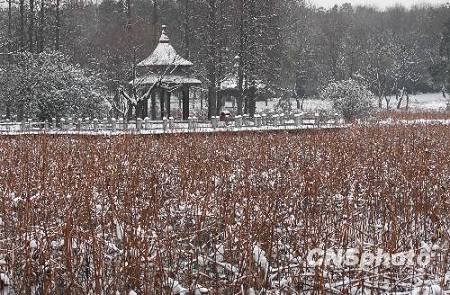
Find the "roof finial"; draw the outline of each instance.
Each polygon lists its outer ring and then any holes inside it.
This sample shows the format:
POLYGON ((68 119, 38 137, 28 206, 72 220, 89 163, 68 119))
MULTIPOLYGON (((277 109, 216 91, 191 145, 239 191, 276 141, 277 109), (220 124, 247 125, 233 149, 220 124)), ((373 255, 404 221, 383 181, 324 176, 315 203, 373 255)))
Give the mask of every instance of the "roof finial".
POLYGON ((161 36, 159 40, 160 43, 169 43, 169 39, 166 33, 166 29, 167 27, 166 25, 162 25, 162 31, 161 36))

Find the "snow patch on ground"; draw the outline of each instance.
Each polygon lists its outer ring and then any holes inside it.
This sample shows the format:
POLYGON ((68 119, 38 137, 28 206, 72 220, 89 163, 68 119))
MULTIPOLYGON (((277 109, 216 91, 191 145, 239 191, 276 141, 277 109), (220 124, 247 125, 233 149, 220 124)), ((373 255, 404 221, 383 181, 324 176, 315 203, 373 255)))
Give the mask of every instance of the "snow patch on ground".
MULTIPOLYGON (((410 96, 410 109, 415 110, 425 110, 429 111, 436 110, 434 111, 441 110, 445 110, 449 101, 449 97, 444 98, 442 93, 428 93, 426 94, 418 94, 410 96)), ((395 96, 390 96, 390 106, 393 110, 396 106, 396 101, 395 96)), ((382 104, 383 108, 386 108, 386 101, 383 99, 382 104)), ((405 97, 402 103, 402 107, 404 107, 406 103, 406 99, 405 97)))

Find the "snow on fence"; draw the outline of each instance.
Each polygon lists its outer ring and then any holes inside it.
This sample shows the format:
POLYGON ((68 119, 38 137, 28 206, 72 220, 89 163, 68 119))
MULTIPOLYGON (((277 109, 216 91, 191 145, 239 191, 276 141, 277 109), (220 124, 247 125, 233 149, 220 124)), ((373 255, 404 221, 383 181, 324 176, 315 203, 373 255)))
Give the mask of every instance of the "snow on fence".
POLYGON ((13 122, 6 120, 0 122, 0 133, 49 132, 82 132, 99 133, 130 132, 153 133, 203 132, 253 130, 290 129, 319 128, 339 126, 342 122, 341 118, 337 114, 333 116, 325 115, 300 113, 292 115, 276 115, 257 114, 252 118, 247 115, 228 118, 222 120, 218 117, 214 117, 209 121, 200 121, 195 117, 190 117, 187 121, 177 120, 173 118, 165 118, 162 120, 150 120, 149 118, 126 121, 121 118, 117 120, 113 118, 97 119, 86 118, 84 119, 79 118, 75 119, 71 118, 52 119, 51 121, 37 122, 30 120, 25 120, 21 122, 13 122))

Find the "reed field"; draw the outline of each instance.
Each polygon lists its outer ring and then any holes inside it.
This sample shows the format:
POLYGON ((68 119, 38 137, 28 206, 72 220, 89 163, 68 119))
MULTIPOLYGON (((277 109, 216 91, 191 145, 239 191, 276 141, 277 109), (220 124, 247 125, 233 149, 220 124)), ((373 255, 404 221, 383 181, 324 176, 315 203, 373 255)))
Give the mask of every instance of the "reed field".
POLYGON ((442 125, 419 126, 351 127, 345 129, 234 133, 99 136, 95 135, 14 135, 0 136, 0 294, 446 294, 450 288, 449 252, 450 226, 450 127, 442 125), (360 249, 357 257, 382 250, 385 258, 404 253, 415 255, 412 263, 404 261, 347 265, 329 264, 309 254, 318 250, 360 249), (424 264, 414 258, 428 255, 424 264))

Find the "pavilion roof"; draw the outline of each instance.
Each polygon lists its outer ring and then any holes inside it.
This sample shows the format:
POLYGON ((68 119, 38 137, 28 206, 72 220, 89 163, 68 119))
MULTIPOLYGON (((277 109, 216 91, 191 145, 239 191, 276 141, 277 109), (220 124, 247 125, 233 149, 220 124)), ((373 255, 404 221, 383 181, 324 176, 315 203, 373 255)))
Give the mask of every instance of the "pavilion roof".
POLYGON ((183 75, 169 74, 164 75, 151 73, 141 77, 137 78, 133 81, 130 82, 137 86, 144 85, 152 85, 159 82, 169 84, 177 84, 194 85, 198 85, 203 83, 199 80, 193 77, 183 75))
POLYGON ((179 55, 170 43, 170 40, 166 33, 166 26, 163 26, 162 33, 157 46, 151 55, 139 63, 138 66, 142 67, 161 66, 192 66, 193 63, 185 59, 179 55))

